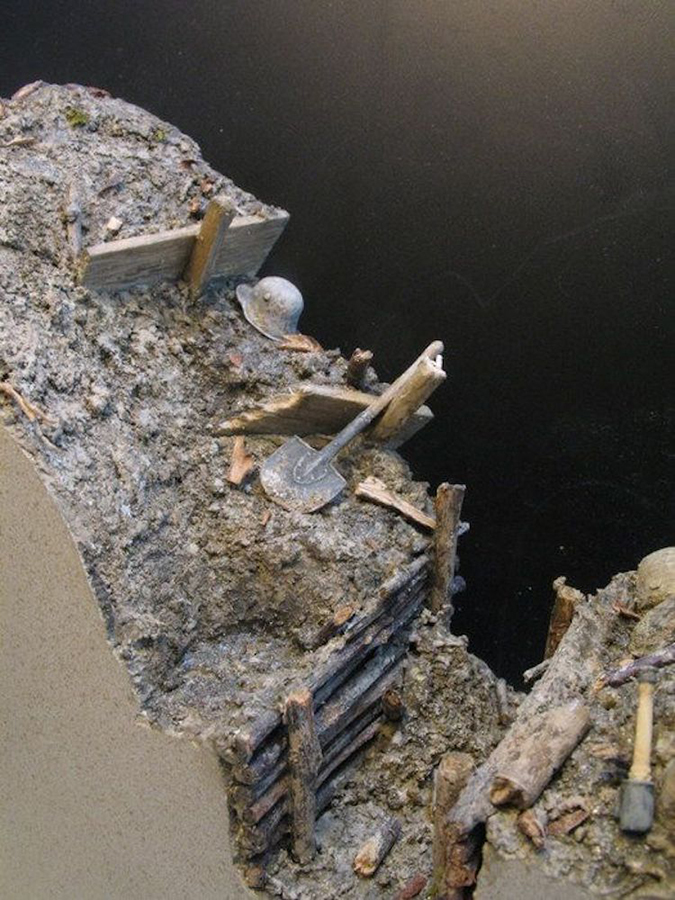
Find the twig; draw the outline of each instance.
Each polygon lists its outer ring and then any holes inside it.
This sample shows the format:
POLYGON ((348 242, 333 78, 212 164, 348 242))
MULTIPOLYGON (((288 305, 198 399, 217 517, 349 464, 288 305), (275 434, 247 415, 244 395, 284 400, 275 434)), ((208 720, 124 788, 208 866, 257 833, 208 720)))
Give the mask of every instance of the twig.
POLYGON ((401 834, 401 825, 400 820, 388 817, 373 836, 362 845, 355 857, 353 864, 354 872, 363 877, 371 877, 381 864, 401 834))
POLYGON ((53 424, 53 420, 36 406, 27 400, 7 381, 2 381, 0 384, 0 393, 4 394, 16 403, 27 418, 32 422, 38 419, 47 423, 53 424))
POLYGON ((255 462, 252 456, 247 453, 245 447, 245 440, 243 436, 239 436, 235 438, 230 465, 226 478, 231 484, 240 486, 255 466, 255 462))
POLYGON ((294 334, 293 333, 284 336, 277 344, 277 348, 291 351, 300 352, 321 352, 323 349, 319 342, 314 338, 308 335, 298 333, 294 334))
POLYGON ((373 359, 373 353, 369 350, 363 350, 357 347, 353 352, 349 360, 346 376, 347 384, 358 389, 362 388, 367 370, 373 359))
POLYGON ((436 516, 436 524, 434 541, 433 580, 431 591, 430 605, 432 613, 439 613, 447 604, 449 613, 452 614, 452 585, 456 561, 456 551, 461 509, 466 488, 462 485, 452 485, 444 483, 438 487, 435 500, 436 516))
POLYGON ((646 669, 653 668, 660 668, 675 663, 675 642, 652 654, 639 658, 628 664, 613 670, 601 677, 596 684, 596 690, 605 686, 617 687, 626 683, 646 669))
POLYGON ((8 149, 13 147, 26 146, 32 145, 37 139, 33 137, 18 137, 18 136, 7 142, 0 144, 0 148, 4 149, 8 149))
POLYGON ((528 669, 523 672, 523 681, 528 684, 537 680, 543 676, 549 667, 551 661, 550 659, 546 659, 538 664, 528 669))
POLYGON ((370 477, 358 484, 355 491, 356 496, 395 510, 405 518, 429 530, 433 530, 436 525, 436 520, 401 497, 393 492, 389 491, 383 482, 373 477, 370 477))

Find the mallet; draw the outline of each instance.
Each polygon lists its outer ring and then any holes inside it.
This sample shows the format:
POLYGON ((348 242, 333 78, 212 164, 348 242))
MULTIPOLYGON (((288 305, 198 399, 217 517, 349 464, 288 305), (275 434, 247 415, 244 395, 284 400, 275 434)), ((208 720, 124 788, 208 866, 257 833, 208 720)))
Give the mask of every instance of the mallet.
POLYGON ((627 780, 622 783, 620 801, 620 827, 624 832, 637 833, 646 833, 652 828, 654 814, 654 788, 651 779, 650 761, 652 740, 653 702, 654 685, 656 681, 656 669, 647 669, 640 673, 638 681, 638 701, 636 717, 636 725, 632 765, 627 780))

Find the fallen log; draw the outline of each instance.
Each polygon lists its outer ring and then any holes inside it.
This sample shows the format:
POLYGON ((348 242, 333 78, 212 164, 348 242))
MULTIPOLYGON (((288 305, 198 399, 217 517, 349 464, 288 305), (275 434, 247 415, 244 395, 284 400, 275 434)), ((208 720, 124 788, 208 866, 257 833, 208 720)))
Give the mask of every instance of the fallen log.
POLYGON ((313 858, 316 850, 314 830, 314 824, 316 816, 316 779, 322 760, 322 754, 315 728, 312 694, 305 688, 291 693, 286 699, 284 718, 288 733, 288 790, 292 823, 293 849, 296 859, 304 865, 313 858))
POLYGON ((401 834, 401 824, 398 819, 391 817, 384 821, 375 834, 361 846, 355 857, 353 864, 354 871, 361 877, 371 877, 379 867, 401 834))

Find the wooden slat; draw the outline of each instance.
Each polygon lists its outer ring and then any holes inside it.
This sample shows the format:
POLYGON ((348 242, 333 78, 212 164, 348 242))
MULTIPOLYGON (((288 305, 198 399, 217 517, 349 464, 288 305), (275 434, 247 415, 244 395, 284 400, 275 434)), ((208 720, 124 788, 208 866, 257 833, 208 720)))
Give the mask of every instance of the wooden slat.
MULTIPOLYGON (((175 281, 182 277, 190 260, 201 226, 195 225, 179 229, 99 244, 88 248, 83 255, 82 284, 92 289, 116 290, 138 285, 147 285, 162 281, 175 281)), ((268 218, 253 216, 237 216, 231 223, 211 271, 212 278, 239 275, 252 276, 256 274, 283 230, 290 216, 284 212, 279 212, 268 218)))
MULTIPOLYGON (((216 433, 223 435, 246 434, 306 435, 319 434, 333 434, 340 430, 373 401, 374 395, 347 388, 328 385, 304 385, 293 392, 274 396, 260 406, 221 423, 216 433)), ((399 446, 429 422, 434 417, 428 407, 422 405, 410 419, 405 430, 396 436, 396 441, 389 446, 399 446)))
POLYGON ((192 253, 187 268, 185 277, 189 284, 192 298, 198 298, 206 288, 216 269, 217 258, 220 253, 222 246, 231 223, 235 217, 235 206, 227 197, 216 197, 210 202, 200 228, 199 233, 193 245, 192 253))

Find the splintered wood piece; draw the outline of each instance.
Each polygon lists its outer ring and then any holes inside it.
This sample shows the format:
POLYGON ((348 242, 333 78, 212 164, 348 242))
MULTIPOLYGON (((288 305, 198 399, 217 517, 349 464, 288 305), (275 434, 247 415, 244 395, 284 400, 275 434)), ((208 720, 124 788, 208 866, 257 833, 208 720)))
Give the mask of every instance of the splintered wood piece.
POLYGON ((441 894, 443 879, 446 868, 446 849, 450 845, 446 828, 448 814, 468 779, 474 768, 474 761, 470 754, 459 752, 450 752, 443 756, 434 772, 432 809, 433 821, 433 842, 432 846, 433 868, 433 882, 435 892, 441 894))
MULTIPOLYGON (((163 281, 176 281, 181 278, 188 264, 201 226, 195 225, 178 229, 133 237, 94 245, 83 252, 82 284, 92 289, 119 290, 137 285, 148 285, 163 281)), ((237 275, 254 277, 285 227, 289 217, 287 213, 277 210, 265 218, 255 215, 234 217, 227 232, 227 240, 223 242, 213 264, 212 277, 223 277, 237 275)))
POLYGON ((202 294, 215 272, 215 265, 228 229, 236 213, 236 206, 226 197, 222 196, 212 199, 208 206, 197 236, 195 240, 189 262, 186 269, 185 278, 189 285, 191 296, 195 299, 202 294))
POLYGON ((521 740, 511 756, 501 762, 492 781, 489 794, 490 800, 495 806, 512 805, 524 810, 534 803, 556 772, 588 731, 590 727, 590 709, 575 700, 568 704, 545 712, 532 720, 530 734, 521 740))
POLYGON ((642 672, 651 668, 660 668, 675 663, 675 642, 656 652, 635 660, 628 664, 610 671, 600 678, 596 687, 600 688, 604 686, 618 687, 636 677, 642 672))
POLYGON ((19 408, 29 421, 41 420, 47 423, 53 423, 52 419, 36 406, 23 397, 8 381, 0 381, 0 392, 15 402, 19 408))
POLYGON ((378 421, 373 427, 370 436, 371 440, 384 443, 394 440, 399 433, 405 429, 410 419, 437 387, 446 380, 446 374, 438 360, 426 356, 418 361, 415 375, 406 385, 405 389, 391 402, 378 421))
POLYGON ((347 384, 355 388, 360 389, 363 385, 368 367, 372 363, 373 355, 372 351, 356 348, 349 359, 346 377, 347 384))
POLYGON ((377 478, 370 477, 358 484, 355 490, 356 496, 395 510, 405 518, 429 530, 433 530, 436 524, 436 520, 400 496, 388 490, 385 484, 377 478))
POLYGON ((565 812, 549 824, 548 831, 551 835, 558 836, 568 834, 589 818, 590 814, 588 810, 582 807, 576 807, 575 809, 565 812))
POLYGON ((376 833, 363 844, 355 856, 353 864, 354 871, 361 877, 371 877, 379 867, 401 834, 401 824, 399 820, 393 817, 389 817, 381 825, 376 833))
POLYGON ((298 352, 321 352, 323 349, 319 342, 311 336, 299 333, 293 333, 284 336, 276 345, 280 349, 298 352))
POLYGON ((289 695, 286 700, 284 717, 288 732, 288 752, 289 786, 294 854, 300 863, 308 863, 315 855, 316 778, 320 768, 322 755, 315 727, 312 695, 308 689, 302 688, 289 695))
POLYGON ((537 849, 541 849, 545 846, 547 833, 546 824, 546 817, 543 812, 532 809, 527 809, 519 814, 517 822, 519 830, 530 840, 537 849))
MULTIPOLYGON (((221 423, 215 431, 220 435, 247 434, 303 435, 336 434, 372 403, 374 395, 341 387, 313 384, 300 386, 290 393, 273 396, 260 406, 221 423)), ((433 418, 431 411, 424 406, 417 410, 408 423, 406 429, 398 434, 394 442, 389 442, 389 446, 398 446, 411 437, 433 418)))
POLYGON ((553 587, 555 594, 555 599, 550 619, 544 659, 548 659, 553 655, 569 626, 572 620, 577 605, 585 599, 585 595, 574 588, 567 585, 566 578, 562 576, 554 580, 553 587))
POLYGON ((244 437, 239 436, 235 438, 230 465, 226 478, 232 485, 240 486, 255 466, 254 458, 246 452, 244 437))
POLYGON ((452 605, 451 596, 456 560, 457 541, 459 529, 461 509, 466 489, 464 485, 451 485, 443 482, 438 488, 435 500, 436 522, 434 541, 433 574, 430 602, 431 611, 437 614, 447 606, 452 614, 452 605))

